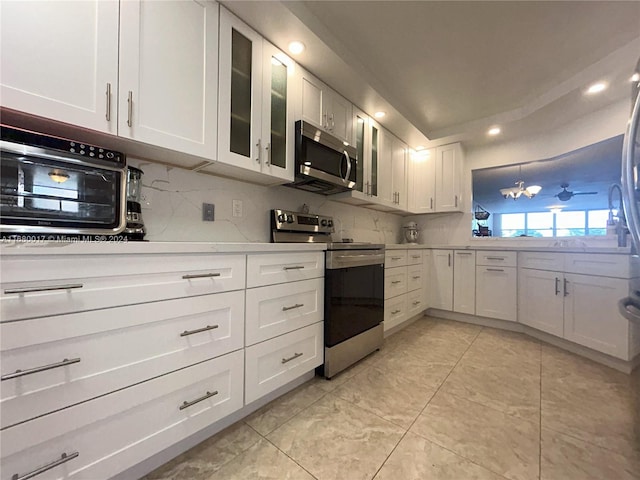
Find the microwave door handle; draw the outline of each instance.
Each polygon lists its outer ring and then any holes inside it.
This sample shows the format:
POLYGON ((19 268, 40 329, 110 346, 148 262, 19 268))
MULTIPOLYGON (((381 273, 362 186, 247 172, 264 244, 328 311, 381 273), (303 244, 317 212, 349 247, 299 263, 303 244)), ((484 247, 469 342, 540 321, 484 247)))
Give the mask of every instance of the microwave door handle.
POLYGON ((352 163, 350 158, 346 150, 344 150, 343 153, 343 157, 346 158, 347 164, 347 169, 346 174, 344 178, 345 182, 348 182, 349 180, 350 175, 352 167, 352 163))

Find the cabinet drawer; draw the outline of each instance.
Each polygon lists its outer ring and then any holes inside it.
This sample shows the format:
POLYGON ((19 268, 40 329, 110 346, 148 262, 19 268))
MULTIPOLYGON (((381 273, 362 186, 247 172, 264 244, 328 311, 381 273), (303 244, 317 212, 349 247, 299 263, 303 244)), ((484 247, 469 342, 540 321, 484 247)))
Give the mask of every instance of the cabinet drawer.
POLYGON ((324 313, 324 279, 320 278, 303 281, 251 289, 247 291, 246 324, 246 345, 251 345, 306 326, 322 320, 324 313))
POLYGON ((244 340, 244 291, 232 292, 86 312, 0 324, 2 375, 34 368, 59 364, 64 358, 78 362, 2 381, 1 428, 5 427, 127 386, 175 370, 242 348, 244 340))
POLYGON ((304 252, 302 253, 264 254, 248 255, 247 262, 247 287, 249 288, 314 278, 324 277, 324 252, 304 252))
POLYGON ((603 276, 619 278, 630 278, 630 257, 626 255, 602 254, 584 254, 573 253, 565 255, 565 272, 572 273, 603 276))
POLYGON ((543 252, 518 252, 518 265, 523 268, 537 269, 540 270, 563 271, 564 269, 565 253, 543 252))
POLYGON ((46 316, 163 300, 243 289, 245 282, 245 255, 102 255, 92 256, 90 261, 82 255, 61 255, 57 257, 34 255, 30 258, 19 256, 4 257, 1 264, 2 274, 0 305, 0 318, 5 321, 46 316))
POLYGON ((408 257, 407 250, 385 250, 385 268, 391 268, 399 266, 403 266, 407 265, 408 257))
POLYGON ((407 251, 407 265, 414 265, 421 264, 423 260, 423 251, 421 250, 416 250, 412 249, 407 251))
POLYGON ((407 291, 410 292, 422 288, 424 283, 423 272, 423 267, 421 263, 420 265, 407 267, 407 291))
POLYGON ((407 295, 405 294, 391 299, 385 302, 384 313, 384 330, 386 331, 398 325, 408 318, 407 315, 407 295))
POLYGON ((100 479, 108 478, 138 463, 241 408, 242 404, 243 351, 237 351, 119 391, 30 421, 4 430, 0 433, 2 445, 2 480, 9 480, 13 474, 24 475, 61 457, 62 453, 78 452, 79 456, 48 471, 44 478, 100 479))
POLYGON ((492 266, 513 267, 517 267, 517 252, 513 251, 476 251, 476 265, 485 266, 492 266))
POLYGON ((418 314, 423 311, 427 308, 424 301, 423 297, 423 293, 420 289, 416 291, 410 292, 406 295, 407 301, 407 318, 410 318, 418 314))
POLYGON ((387 299, 407 292, 407 267, 397 267, 393 268, 385 269, 384 290, 384 298, 387 299))
POLYGON ((319 322, 309 326, 252 346, 245 349, 246 361, 245 384, 245 404, 250 403, 322 364, 324 360, 323 340, 324 322, 319 322))

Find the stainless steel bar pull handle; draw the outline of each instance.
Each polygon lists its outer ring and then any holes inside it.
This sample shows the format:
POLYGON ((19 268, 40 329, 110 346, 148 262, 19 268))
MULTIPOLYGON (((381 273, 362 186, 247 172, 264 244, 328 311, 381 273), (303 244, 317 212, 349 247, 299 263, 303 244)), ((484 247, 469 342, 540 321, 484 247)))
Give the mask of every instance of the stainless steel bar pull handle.
POLYGON ((390 258, 393 260, 400 260, 404 257, 400 256, 395 256, 390 258))
POLYGON ((128 105, 127 122, 127 126, 132 127, 133 104, 133 93, 134 92, 130 91, 128 93, 128 97, 127 101, 128 105))
POLYGON ((455 207, 458 207, 458 195, 455 195, 455 207))
POLYGON ((430 209, 433 209, 433 197, 431 197, 430 200, 430 209))
POLYGON ((399 280, 395 281, 390 282, 393 284, 398 284, 403 283, 399 280))
POLYGON ((498 257, 492 256, 490 257, 486 257, 488 261, 489 260, 495 260, 504 261, 505 259, 505 257, 498 257))
POLYGON ((555 279, 555 294, 556 296, 560 293, 559 286, 560 279, 557 276, 555 279))
POLYGON ((272 155, 271 143, 270 142, 266 145, 265 149, 267 152, 267 158, 266 165, 269 166, 271 165, 272 155))
POLYGON ((283 267, 283 270, 295 270, 304 269, 304 266, 300 266, 301 265, 297 266, 291 266, 283 267))
POLYGON ((395 310, 390 313, 393 315, 397 315, 395 314, 401 313, 401 310, 395 310))
POLYGON ((504 269, 489 268, 485 269, 488 271, 497 272, 504 272, 504 269))
POLYGON ((413 276, 412 279, 417 280, 415 279, 419 279, 422 277, 420 276, 413 276))
POLYGON ((219 325, 206 325, 208 326, 202 328, 191 330, 190 331, 186 330, 180 334, 181 337, 188 336, 194 334, 203 332, 219 328, 219 325))
POLYGON ((472 255, 472 252, 456 252, 456 254, 461 255, 472 255))
POLYGON ((287 311, 303 307, 305 305, 303 304, 297 304, 290 306, 286 306, 282 307, 282 311, 287 311))
POLYGON ((287 358, 283 358, 281 362, 283 364, 285 364, 303 355, 303 353, 293 353, 295 354, 291 357, 287 358))
POLYGON ((261 139, 258 139, 258 141, 256 144, 258 155, 256 159, 255 159, 257 163, 261 163, 261 139))
POLYGON ((28 473, 21 476, 17 473, 12 476, 10 480, 27 480, 35 477, 49 470, 65 463, 78 457, 80 452, 73 452, 68 454, 67 453, 63 453, 60 458, 50 463, 28 473))
POLYGON ((217 391, 211 392, 207 391, 205 395, 194 400, 190 401, 184 401, 182 405, 179 406, 179 410, 182 410, 187 408, 207 399, 216 395, 220 392, 217 391))
POLYGON ((207 278, 219 277, 222 275, 219 273, 207 273, 205 274, 187 274, 182 276, 183 279, 188 279, 207 278))
POLYGON ((49 291, 62 290, 76 289, 83 288, 83 284, 65 284, 63 285, 58 285, 39 287, 29 287, 9 289, 5 289, 4 292, 6 294, 17 294, 39 292, 49 291))
POLYGON ((110 121, 111 99, 111 83, 107 83, 106 88, 106 116, 105 114, 106 121, 110 121))
POLYGON ((65 359, 61 362, 23 370, 17 370, 13 373, 8 374, 0 376, 0 381, 3 381, 49 370, 77 363, 78 363, 82 360, 79 358, 74 358, 72 359, 65 359))
POLYGON ((421 302, 422 301, 414 301, 412 304, 415 306, 419 305, 421 302))
POLYGON ((568 286, 569 282, 565 277, 563 287, 564 291, 564 295, 565 297, 569 295, 568 286))
POLYGON ((448 267, 451 267, 451 255, 449 252, 448 257, 448 267))

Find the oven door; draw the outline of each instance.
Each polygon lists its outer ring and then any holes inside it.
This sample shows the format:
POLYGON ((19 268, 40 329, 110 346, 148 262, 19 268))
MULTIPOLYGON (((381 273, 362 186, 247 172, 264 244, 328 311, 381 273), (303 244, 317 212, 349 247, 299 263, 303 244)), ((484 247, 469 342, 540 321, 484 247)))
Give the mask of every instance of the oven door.
POLYGON ((381 323, 384 318, 384 264, 379 264, 332 269, 325 269, 325 345, 330 348, 381 323))
POLYGON ((22 146, 20 152, 4 148, 0 152, 1 179, 0 208, 2 234, 76 234, 103 235, 120 233, 126 225, 126 213, 124 208, 126 179, 125 169, 71 161, 67 162, 63 156, 50 155, 41 149, 22 146))

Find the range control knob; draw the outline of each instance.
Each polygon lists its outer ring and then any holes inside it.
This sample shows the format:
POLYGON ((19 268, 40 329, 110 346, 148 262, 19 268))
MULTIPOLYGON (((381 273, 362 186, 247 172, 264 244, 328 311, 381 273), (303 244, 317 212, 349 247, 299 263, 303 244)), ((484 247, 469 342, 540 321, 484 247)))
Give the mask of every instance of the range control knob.
POLYGON ((284 214, 279 214, 277 218, 278 218, 278 222, 283 223, 286 221, 286 215, 284 214))
POLYGON ((286 218, 287 223, 294 223, 294 216, 292 215, 287 215, 286 218))
POLYGON ((333 220, 328 220, 327 225, 329 227, 333 227, 333 220))
POLYGON ((328 221, 326 219, 322 219, 320 223, 322 227, 326 227, 328 225, 328 221))

